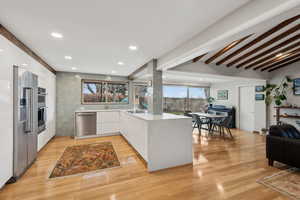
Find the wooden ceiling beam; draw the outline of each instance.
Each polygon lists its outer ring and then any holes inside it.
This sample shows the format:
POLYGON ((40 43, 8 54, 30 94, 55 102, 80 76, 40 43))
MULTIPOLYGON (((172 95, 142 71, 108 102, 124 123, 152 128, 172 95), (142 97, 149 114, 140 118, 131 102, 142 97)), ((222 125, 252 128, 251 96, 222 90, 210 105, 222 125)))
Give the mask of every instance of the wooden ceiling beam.
POLYGON ((287 45, 288 45, 297 40, 300 39, 300 34, 297 34, 297 35, 293 37, 288 39, 281 43, 263 52, 249 59, 248 59, 245 61, 236 66, 236 68, 239 68, 245 66, 245 65, 250 63, 262 57, 287 45))
POLYGON ((193 61, 194 63, 199 61, 200 60, 206 55, 208 54, 208 52, 206 53, 201 55, 193 59, 193 61))
POLYGON ((287 52, 288 52, 288 51, 300 46, 300 41, 298 42, 297 42, 287 47, 272 54, 270 54, 270 55, 263 58, 245 67, 245 69, 248 69, 253 67, 264 62, 273 58, 277 58, 275 57, 279 55, 279 54, 283 54, 287 52))
POLYGON ((294 55, 300 52, 300 48, 297 49, 285 54, 270 60, 258 66, 253 69, 254 70, 260 69, 272 64, 285 59, 294 55))
POLYGON ((238 49, 224 58, 215 64, 219 65, 222 64, 232 58, 259 42, 276 32, 287 26, 300 18, 300 14, 293 17, 282 22, 256 38, 250 42, 238 49))
POLYGON ((292 55, 294 56, 291 56, 278 60, 273 64, 268 66, 261 69, 261 71, 264 71, 273 67, 277 65, 283 64, 284 63, 290 61, 299 57, 300 53, 298 52, 299 53, 292 55))
POLYGON ((234 60, 229 63, 228 63, 227 67, 233 66, 235 64, 258 52, 273 44, 295 32, 299 30, 300 30, 300 24, 299 24, 295 26, 282 33, 270 40, 261 45, 254 49, 241 56, 234 60))
POLYGON ((251 35, 248 35, 240 39, 234 41, 229 44, 222 49, 220 50, 215 54, 205 61, 206 64, 209 64, 217 58, 225 53, 236 46, 240 43, 247 39, 248 38, 254 34, 249 34, 251 35))
POLYGON ((34 59, 51 72, 55 74, 56 74, 56 70, 53 68, 45 61, 33 51, 21 41, 12 33, 3 26, 0 23, 0 35, 1 35, 11 42, 30 56, 34 59))
POLYGON ((281 65, 279 65, 276 67, 272 69, 268 70, 268 72, 271 72, 279 69, 284 67, 289 66, 289 65, 294 63, 300 61, 300 57, 296 59, 289 62, 285 63, 281 65))

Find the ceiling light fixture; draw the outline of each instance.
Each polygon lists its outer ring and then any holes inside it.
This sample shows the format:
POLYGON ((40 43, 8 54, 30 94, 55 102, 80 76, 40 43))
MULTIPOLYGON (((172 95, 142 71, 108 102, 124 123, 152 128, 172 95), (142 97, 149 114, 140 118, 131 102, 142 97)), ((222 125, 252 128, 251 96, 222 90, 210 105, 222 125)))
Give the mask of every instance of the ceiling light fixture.
POLYGON ((26 63, 24 63, 20 65, 24 66, 28 66, 28 64, 26 63))
POLYGON ((120 61, 119 60, 118 65, 124 65, 124 63, 120 61))
POLYGON ((77 68, 75 67, 70 68, 73 70, 77 70, 77 68))
POLYGON ((62 37, 63 39, 63 35, 60 33, 56 32, 52 32, 51 35, 52 37, 61 39, 62 37))
POLYGON ((133 51, 139 50, 138 49, 138 47, 134 45, 130 45, 128 48, 133 51))
POLYGON ((276 55, 276 57, 280 57, 284 54, 280 53, 276 55))
POLYGON ((65 56, 64 58, 67 60, 72 60, 72 57, 70 56, 65 56))
POLYGON ((112 70, 111 73, 114 74, 117 72, 114 70, 112 70))
POLYGON ((0 52, 3 52, 5 50, 1 49, 0 48, 0 52))

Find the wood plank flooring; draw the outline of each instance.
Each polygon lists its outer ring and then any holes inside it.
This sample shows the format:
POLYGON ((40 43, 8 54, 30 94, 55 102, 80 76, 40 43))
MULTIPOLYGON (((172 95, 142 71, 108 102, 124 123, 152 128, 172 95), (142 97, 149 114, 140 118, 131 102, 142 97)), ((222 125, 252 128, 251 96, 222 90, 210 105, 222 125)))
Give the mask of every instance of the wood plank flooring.
POLYGON ((34 164, 17 183, 5 186, 0 192, 0 200, 72 200, 178 200, 221 199, 278 200, 289 199, 279 193, 257 183, 256 180, 262 177, 270 175, 280 170, 279 168, 269 167, 265 158, 265 137, 250 133, 234 130, 235 140, 226 140, 222 139, 217 136, 209 137, 204 136, 200 137, 195 133, 193 138, 194 146, 194 164, 192 165, 159 171, 154 173, 148 173, 142 162, 131 148, 124 140, 121 136, 117 136, 79 140, 74 140, 68 137, 56 137, 43 149, 39 152, 37 160, 34 164), (108 169, 95 173, 84 175, 63 178, 49 179, 49 175, 54 166, 66 147, 71 145, 92 143, 111 140, 117 153, 122 166, 121 168, 108 169))

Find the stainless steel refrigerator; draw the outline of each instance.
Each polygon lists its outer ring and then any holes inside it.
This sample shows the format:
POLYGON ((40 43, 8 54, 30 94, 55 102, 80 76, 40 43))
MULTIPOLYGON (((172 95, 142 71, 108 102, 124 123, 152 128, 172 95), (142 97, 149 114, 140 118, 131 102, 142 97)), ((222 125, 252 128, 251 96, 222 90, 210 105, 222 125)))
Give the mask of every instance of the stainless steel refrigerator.
POLYGON ((14 66, 14 128, 14 153, 13 172, 13 176, 11 182, 16 181, 31 165, 35 161, 37 154, 37 142, 38 120, 38 76, 26 70, 16 66, 14 66))

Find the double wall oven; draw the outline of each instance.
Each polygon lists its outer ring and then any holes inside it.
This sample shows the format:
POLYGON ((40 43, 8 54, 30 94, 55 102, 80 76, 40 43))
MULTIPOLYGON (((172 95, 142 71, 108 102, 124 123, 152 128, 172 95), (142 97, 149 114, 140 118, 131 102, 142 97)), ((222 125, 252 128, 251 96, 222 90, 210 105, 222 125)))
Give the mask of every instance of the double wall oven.
POLYGON ((39 86, 38 91, 38 133, 40 133, 46 129, 46 121, 47 115, 46 98, 46 89, 44 88, 40 88, 39 86))

